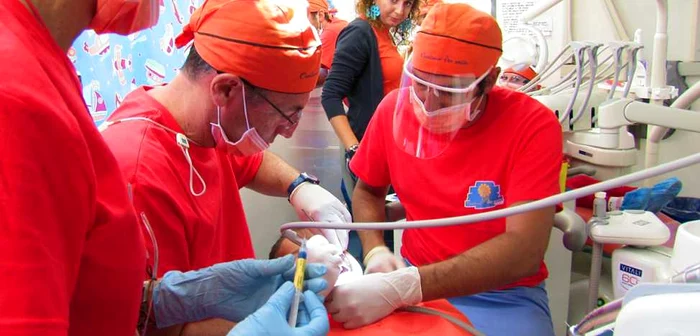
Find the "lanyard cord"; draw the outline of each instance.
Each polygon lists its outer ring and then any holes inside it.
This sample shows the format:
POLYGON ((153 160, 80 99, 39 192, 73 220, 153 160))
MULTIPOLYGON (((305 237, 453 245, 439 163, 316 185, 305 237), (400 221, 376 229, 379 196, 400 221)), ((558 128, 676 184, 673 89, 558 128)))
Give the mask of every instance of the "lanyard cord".
POLYGON ((196 144, 196 142, 188 139, 185 135, 174 130, 162 124, 148 118, 142 117, 132 117, 128 118, 125 118, 112 121, 107 121, 100 125, 99 129, 101 133, 110 126, 123 122, 138 121, 142 121, 149 122, 168 132, 175 134, 176 138, 176 142, 180 147, 187 162, 189 167, 189 184, 190 192, 196 197, 203 195, 206 191, 206 183, 201 175, 194 166, 191 156, 189 155, 190 141, 196 144), (194 176, 196 175, 202 186, 201 191, 197 192, 194 189, 194 176))

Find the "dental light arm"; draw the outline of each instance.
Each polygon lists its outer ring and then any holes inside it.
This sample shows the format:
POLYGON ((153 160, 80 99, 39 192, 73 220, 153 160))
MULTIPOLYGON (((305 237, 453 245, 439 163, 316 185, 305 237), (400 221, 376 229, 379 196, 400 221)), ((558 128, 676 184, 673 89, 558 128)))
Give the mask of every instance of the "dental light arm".
POLYGON ((688 110, 644 103, 625 98, 607 102, 601 105, 599 114, 598 125, 602 132, 609 131, 613 132, 617 136, 618 128, 636 123, 642 123, 683 130, 694 132, 700 132, 700 113, 688 110))

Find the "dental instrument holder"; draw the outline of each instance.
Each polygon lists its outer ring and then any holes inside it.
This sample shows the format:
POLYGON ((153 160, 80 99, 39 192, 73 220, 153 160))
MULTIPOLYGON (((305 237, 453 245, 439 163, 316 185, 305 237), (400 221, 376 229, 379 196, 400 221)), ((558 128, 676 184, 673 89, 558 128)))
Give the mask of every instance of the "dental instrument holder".
MULTIPOLYGON (((626 98, 629 92, 633 92, 636 98, 654 100, 664 100, 675 99, 679 94, 679 89, 673 86, 666 85, 658 87, 648 86, 636 86, 632 87, 633 80, 629 80, 628 86, 625 87, 625 93, 624 97, 626 98)), ((634 61, 633 65, 633 69, 628 69, 628 78, 634 78, 634 74, 639 56, 639 52, 643 49, 643 45, 636 43, 632 43, 633 47, 629 52, 629 57, 634 61)))
POLYGON ((595 193, 594 206, 594 215, 588 224, 589 235, 593 243, 593 248, 589 284, 587 313, 596 308, 597 302, 602 261, 603 244, 623 244, 641 247, 656 246, 664 244, 670 237, 670 231, 667 226, 652 213, 641 210, 631 210, 607 212, 607 204, 605 192, 595 193))
MULTIPOLYGON (((603 44, 591 42, 584 42, 587 46, 585 50, 588 56, 588 63, 590 71, 589 75, 588 88, 585 98, 575 115, 573 115, 569 121, 570 129, 574 129, 576 124, 584 114, 589 105, 589 102, 593 91, 598 64, 597 56, 600 48, 603 44)), ((586 118, 584 124, 588 125, 592 124, 590 118, 586 118)), ((572 99, 572 110, 573 108, 573 104, 576 100, 575 95, 572 99)), ((580 86, 583 78, 577 80, 578 85, 580 86)), ((583 74, 579 75, 583 77, 583 74)), ((573 110, 570 112, 573 114, 573 110)))
MULTIPOLYGON (((570 121, 572 116, 574 103, 575 103, 581 84, 583 74, 583 70, 582 66, 586 50, 591 46, 583 42, 571 42, 571 46, 573 53, 574 62, 576 65, 576 77, 574 86, 574 90, 568 104, 559 117, 559 122, 565 126, 564 129, 571 132, 573 124, 570 121)), ((556 89, 552 88, 552 93, 556 93, 556 89)))
POLYGON ((620 142, 620 127, 631 125, 635 123, 642 123, 695 132, 700 132, 700 114, 693 111, 644 103, 627 98, 620 98, 607 101, 600 105, 598 115, 598 127, 595 132, 577 132, 573 134, 570 140, 576 143, 584 143, 594 147, 613 150, 619 148, 620 142))
POLYGON ((638 62, 639 54, 643 48, 641 44, 634 42, 635 43, 630 43, 631 45, 627 52, 628 61, 627 74, 627 81, 623 93, 622 98, 628 98, 632 85, 633 84, 638 62))

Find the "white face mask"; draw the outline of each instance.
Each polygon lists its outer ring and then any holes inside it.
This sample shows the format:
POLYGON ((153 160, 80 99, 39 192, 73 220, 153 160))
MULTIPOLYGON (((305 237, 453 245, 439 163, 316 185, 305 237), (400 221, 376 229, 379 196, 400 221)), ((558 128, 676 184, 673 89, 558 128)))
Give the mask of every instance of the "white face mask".
MULTIPOLYGON (((411 98, 417 118, 423 127, 436 134, 442 134, 456 131, 467 123, 472 121, 480 114, 481 110, 472 111, 472 103, 476 98, 464 103, 443 108, 432 111, 427 111, 423 102, 417 96, 413 88, 414 87, 410 87, 411 98)), ((484 95, 481 95, 476 106, 480 105, 484 95)))
POLYGON ((267 149, 269 145, 259 134, 256 129, 250 127, 247 112, 247 104, 245 98, 245 89, 244 85, 241 85, 242 89, 244 114, 246 119, 246 125, 247 129, 237 142, 230 141, 227 136, 221 125, 221 118, 220 107, 217 105, 217 113, 218 123, 211 123, 211 131, 215 141, 217 149, 221 150, 227 153, 238 156, 250 156, 261 152, 267 149))

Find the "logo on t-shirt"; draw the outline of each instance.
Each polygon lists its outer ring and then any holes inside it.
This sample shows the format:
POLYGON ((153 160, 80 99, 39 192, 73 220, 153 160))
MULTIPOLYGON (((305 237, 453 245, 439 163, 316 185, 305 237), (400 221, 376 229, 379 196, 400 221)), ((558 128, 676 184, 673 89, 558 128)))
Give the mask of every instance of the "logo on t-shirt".
POLYGON ((483 209, 493 208, 494 207, 503 204, 504 200, 501 191, 500 185, 495 184, 493 181, 476 181, 474 185, 469 187, 467 198, 464 205, 466 208, 483 209))

